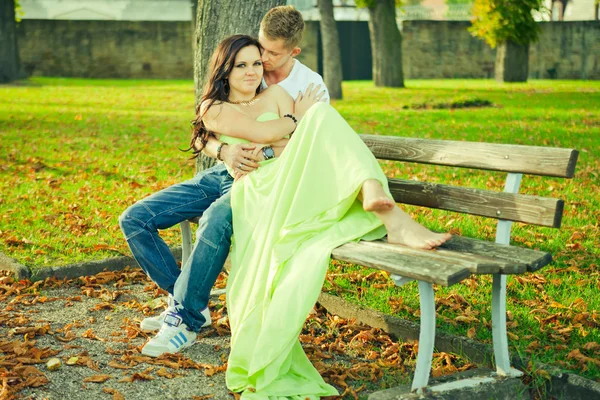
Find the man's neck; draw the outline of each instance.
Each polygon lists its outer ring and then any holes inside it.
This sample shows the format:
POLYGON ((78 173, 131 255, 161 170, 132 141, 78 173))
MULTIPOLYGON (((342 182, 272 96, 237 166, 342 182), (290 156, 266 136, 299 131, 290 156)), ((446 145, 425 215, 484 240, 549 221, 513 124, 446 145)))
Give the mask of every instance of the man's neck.
POLYGON ((289 62, 288 62, 279 68, 275 70, 269 72, 265 70, 264 77, 265 81, 268 86, 279 83, 285 79, 289 76, 293 68, 296 61, 295 58, 290 58, 289 62))

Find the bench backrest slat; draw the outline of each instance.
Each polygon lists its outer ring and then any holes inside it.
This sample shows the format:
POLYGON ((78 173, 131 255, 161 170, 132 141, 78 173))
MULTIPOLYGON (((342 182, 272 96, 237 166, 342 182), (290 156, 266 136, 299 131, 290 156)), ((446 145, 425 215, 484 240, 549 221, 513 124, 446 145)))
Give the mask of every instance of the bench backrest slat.
POLYGON ((400 203, 415 205, 506 220, 515 221, 544 226, 560 228, 564 204, 563 200, 528 195, 499 192, 431 183, 390 178, 389 183, 390 190, 395 200, 400 203))
POLYGON ((573 177, 579 152, 573 149, 488 143, 423 139, 389 136, 367 135, 359 135, 378 159, 402 161, 488 170, 568 178, 573 177))

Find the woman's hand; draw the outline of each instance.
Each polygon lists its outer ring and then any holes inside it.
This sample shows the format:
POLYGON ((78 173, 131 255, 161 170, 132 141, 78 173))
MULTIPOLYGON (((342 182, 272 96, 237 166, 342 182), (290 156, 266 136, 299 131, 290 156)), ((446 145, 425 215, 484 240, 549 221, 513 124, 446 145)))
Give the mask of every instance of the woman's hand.
POLYGON ((254 155, 258 162, 263 161, 264 161, 264 158, 262 150, 266 145, 262 144, 254 143, 251 144, 254 146, 255 146, 255 150, 252 151, 253 155, 254 155))
POLYGON ((225 145, 221 151, 221 159, 236 173, 247 173, 252 171, 259 167, 258 161, 260 161, 255 154, 256 145, 250 143, 248 144, 241 144, 225 145))
POLYGON ((321 90, 321 85, 314 85, 312 82, 307 88, 304 94, 299 93, 295 101, 294 107, 295 111, 294 113, 299 122, 301 119, 311 106, 315 104, 321 100, 325 94, 325 90, 321 90))

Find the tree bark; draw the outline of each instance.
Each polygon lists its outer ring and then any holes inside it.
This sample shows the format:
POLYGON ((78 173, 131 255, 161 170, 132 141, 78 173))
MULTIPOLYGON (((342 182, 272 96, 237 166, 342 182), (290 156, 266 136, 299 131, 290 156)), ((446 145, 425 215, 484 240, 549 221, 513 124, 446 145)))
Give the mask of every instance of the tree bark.
POLYGON ((191 21, 192 43, 193 57, 195 57, 196 43, 196 22, 197 18, 198 0, 190 0, 191 2, 191 21))
POLYGON ((342 69, 339 37, 336 22, 334 18, 332 0, 319 0, 318 4, 320 15, 320 28, 322 40, 323 52, 323 64, 324 82, 328 89, 329 93, 331 99, 342 99, 342 69))
POLYGON ((498 45, 497 48, 495 68, 495 77, 498 82, 526 82, 528 77, 528 67, 529 45, 518 45, 511 41, 507 41, 498 45))
POLYGON ((17 39, 15 15, 15 7, 14 0, 0 0, 0 83, 7 83, 21 78, 21 68, 18 50, 17 39))
POLYGON ((567 6, 568 6, 569 0, 559 0, 560 5, 559 20, 560 21, 564 21, 564 17, 567 6))
MULTIPOLYGON (((234 34, 245 34, 257 36, 261 20, 268 10, 276 6, 285 5, 286 0, 255 0, 251 1, 223 0, 216 1, 206 0, 198 0, 195 36, 194 77, 195 86, 196 104, 198 104, 202 91, 211 56, 218 43, 227 36, 234 34)), ((197 172, 211 167, 215 164, 215 160, 201 153, 196 162, 197 172)))
POLYGON ((374 8, 369 8, 369 26, 372 51, 373 65, 373 79, 376 86, 404 87, 403 71, 402 66, 402 37, 396 22, 396 13, 395 0, 376 0, 374 8))

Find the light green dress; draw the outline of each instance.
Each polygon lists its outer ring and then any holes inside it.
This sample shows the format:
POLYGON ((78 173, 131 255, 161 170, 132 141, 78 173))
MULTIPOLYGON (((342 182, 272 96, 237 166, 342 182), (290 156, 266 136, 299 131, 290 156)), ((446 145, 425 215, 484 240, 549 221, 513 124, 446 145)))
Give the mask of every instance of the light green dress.
MULTIPOLYGON (((306 356, 298 340, 303 325, 321 290, 332 250, 343 243, 360 239, 373 240, 385 235, 385 229, 375 215, 364 211, 357 197, 363 183, 366 179, 378 179, 389 194, 386 177, 371 152, 344 119, 329 104, 319 103, 308 111, 281 156, 262 163, 261 167, 234 184, 232 190, 233 232, 232 266, 227 285, 227 304, 232 336, 226 379, 228 389, 242 393, 242 399, 316 399, 322 396, 338 395, 336 389, 325 382, 306 356)), ((260 115, 259 120, 280 118, 275 112, 260 115)), ((240 140, 221 136, 221 140, 232 143, 240 140)))

